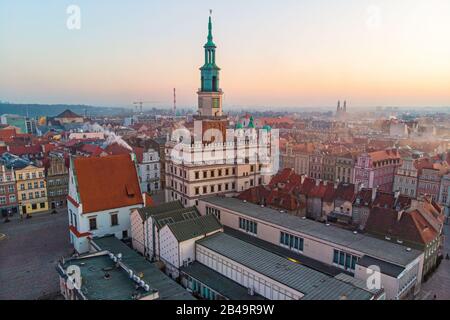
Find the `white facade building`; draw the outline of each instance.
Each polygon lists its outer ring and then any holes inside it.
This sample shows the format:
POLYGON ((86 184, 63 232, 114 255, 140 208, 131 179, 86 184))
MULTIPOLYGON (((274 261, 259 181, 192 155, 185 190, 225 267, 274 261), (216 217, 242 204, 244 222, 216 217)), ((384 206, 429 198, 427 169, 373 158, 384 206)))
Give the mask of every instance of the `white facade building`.
POLYGON ((71 159, 69 174, 69 184, 68 207, 70 238, 71 243, 79 254, 89 252, 89 238, 105 236, 114 234, 118 239, 128 238, 130 234, 130 215, 134 209, 143 207, 143 200, 140 190, 135 161, 130 155, 113 156, 71 159))
POLYGON ((139 172, 141 187, 142 192, 148 192, 152 193, 161 189, 161 167, 160 160, 158 152, 152 149, 148 149, 143 155, 142 163, 139 164, 139 172))
POLYGON ((160 239, 160 258, 165 264, 166 268, 166 272, 174 278, 178 278, 180 267, 185 266, 194 261, 196 256, 195 251, 195 245, 196 241, 204 238, 217 232, 223 231, 222 226, 214 215, 208 215, 172 224, 168 224, 162 227, 159 233, 160 239))
POLYGON ((368 261, 375 261, 381 269, 381 285, 386 289, 386 299, 399 299, 410 293, 416 293, 420 288, 424 256, 422 252, 399 245, 329 225, 282 213, 272 209, 262 207, 233 198, 211 197, 200 201, 198 208, 202 215, 215 210, 220 216, 220 222, 225 226, 241 231, 264 241, 295 251, 315 260, 344 270, 353 274, 356 279, 365 281, 368 275, 364 270, 372 266, 368 261))

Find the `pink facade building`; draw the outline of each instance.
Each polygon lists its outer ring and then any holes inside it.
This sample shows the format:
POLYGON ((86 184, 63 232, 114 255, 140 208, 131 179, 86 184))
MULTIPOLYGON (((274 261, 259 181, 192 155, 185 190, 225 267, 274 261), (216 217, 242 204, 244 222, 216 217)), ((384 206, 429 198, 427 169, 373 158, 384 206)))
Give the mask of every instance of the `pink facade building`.
POLYGON ((365 188, 374 188, 378 187, 380 191, 392 192, 394 180, 394 174, 396 173, 397 169, 401 165, 400 156, 397 150, 393 149, 360 154, 355 165, 355 184, 361 183, 365 188))
POLYGON ((0 168, 0 217, 10 216, 18 211, 17 192, 16 187, 16 183, 13 169, 6 168, 3 164, 0 168))

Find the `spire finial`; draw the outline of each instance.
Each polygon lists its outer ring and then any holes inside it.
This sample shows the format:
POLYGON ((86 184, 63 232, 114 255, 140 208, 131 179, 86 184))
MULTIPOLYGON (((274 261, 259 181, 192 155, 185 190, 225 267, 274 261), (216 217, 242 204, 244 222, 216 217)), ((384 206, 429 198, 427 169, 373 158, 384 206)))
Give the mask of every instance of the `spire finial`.
POLYGON ((212 33, 212 9, 210 9, 210 13, 208 27, 208 42, 211 43, 212 43, 213 38, 212 33))

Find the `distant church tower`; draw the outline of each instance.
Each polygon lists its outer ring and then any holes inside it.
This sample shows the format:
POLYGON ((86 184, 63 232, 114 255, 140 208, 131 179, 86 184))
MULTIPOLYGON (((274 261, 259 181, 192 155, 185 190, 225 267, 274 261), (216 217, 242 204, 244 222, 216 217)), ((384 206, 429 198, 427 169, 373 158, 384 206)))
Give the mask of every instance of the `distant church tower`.
POLYGON ((347 116, 347 104, 345 100, 342 108, 341 105, 340 101, 338 101, 338 103, 336 113, 336 118, 341 119, 339 120, 344 120, 347 116))
POLYGON ((205 54, 205 64, 200 68, 201 72, 201 87, 199 92, 198 90, 198 111, 200 116, 205 117, 220 117, 223 115, 222 106, 222 98, 223 94, 219 84, 220 76, 219 78, 220 69, 216 64, 216 46, 213 41, 211 14, 209 17, 207 42, 204 46, 205 54))

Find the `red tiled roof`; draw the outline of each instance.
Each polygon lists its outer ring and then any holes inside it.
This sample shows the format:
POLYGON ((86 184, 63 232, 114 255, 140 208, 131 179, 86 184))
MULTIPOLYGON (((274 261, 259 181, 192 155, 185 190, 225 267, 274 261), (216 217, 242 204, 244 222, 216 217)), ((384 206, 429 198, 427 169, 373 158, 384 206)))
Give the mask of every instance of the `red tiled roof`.
POLYGON ((84 213, 96 212, 101 211, 142 204, 143 200, 139 184, 136 168, 134 163, 129 155, 116 155, 114 156, 88 158, 78 158, 74 160, 74 167, 77 179, 80 198, 84 213))
POLYGON ((81 152, 89 154, 96 157, 102 154, 104 151, 102 148, 96 145, 88 144, 84 144, 80 149, 81 152))
POLYGON ((40 145, 23 146, 15 145, 10 145, 9 148, 9 152, 12 154, 19 156, 30 154, 38 154, 42 152, 42 146, 40 145))
POLYGON ((365 231, 376 235, 394 237, 400 240, 424 244, 436 239, 437 233, 417 209, 409 212, 405 212, 399 213, 395 210, 387 208, 376 207, 372 209, 369 216, 365 227, 365 231))
POLYGON ((338 199, 340 200, 353 202, 356 196, 355 191, 355 185, 353 184, 348 184, 340 183, 337 188, 334 194, 334 199, 338 199))
POLYGON ((7 141, 9 141, 16 136, 16 130, 13 128, 9 129, 4 129, 0 130, 0 140, 7 141))
POLYGON ((108 154, 115 155, 124 154, 128 154, 132 151, 127 148, 116 143, 112 143, 114 144, 108 145, 105 149, 105 150, 108 154))
POLYGON ((363 206, 371 206, 372 204, 372 189, 366 188, 362 188, 357 194, 355 198, 355 203, 356 205, 363 206), (357 201, 356 200, 359 200, 359 204, 356 204, 357 201))
POLYGON ((369 155, 374 162, 377 161, 388 160, 399 159, 400 157, 397 151, 395 150, 384 150, 380 151, 370 152, 369 155))

